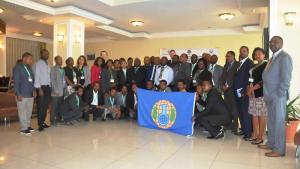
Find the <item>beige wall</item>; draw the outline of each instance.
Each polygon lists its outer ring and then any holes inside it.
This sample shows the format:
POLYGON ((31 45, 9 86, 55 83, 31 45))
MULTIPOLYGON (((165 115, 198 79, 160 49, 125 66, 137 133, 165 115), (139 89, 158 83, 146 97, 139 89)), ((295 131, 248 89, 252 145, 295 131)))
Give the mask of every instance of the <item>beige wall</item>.
POLYGON ((165 48, 218 48, 220 55, 220 64, 224 64, 224 56, 227 50, 234 50, 236 53, 241 45, 247 45, 251 50, 258 46, 262 46, 262 33, 249 33, 251 34, 234 35, 212 36, 195 37, 177 38, 171 38, 149 39, 142 39, 122 40, 110 41, 106 42, 90 43, 86 43, 85 49, 85 53, 95 53, 98 57, 101 50, 105 50, 109 52, 109 57, 113 59, 120 57, 139 57, 143 58, 145 56, 158 56, 160 53, 160 49, 165 48))
MULTIPOLYGON (((293 71, 290 92, 291 90, 291 97, 293 98, 300 94, 300 80, 299 76, 300 72, 300 53, 299 48, 300 40, 299 35, 300 37, 300 1, 298 0, 276 0, 278 3, 277 16, 277 22, 275 25, 277 29, 278 30, 275 29, 274 35, 278 35, 283 37, 284 43, 284 50, 290 54, 293 59, 293 71), (295 12, 297 13, 295 17, 294 24, 293 26, 286 26, 285 24, 284 15, 282 15, 286 12, 295 12)), ((273 21, 271 17, 271 22, 273 21)))

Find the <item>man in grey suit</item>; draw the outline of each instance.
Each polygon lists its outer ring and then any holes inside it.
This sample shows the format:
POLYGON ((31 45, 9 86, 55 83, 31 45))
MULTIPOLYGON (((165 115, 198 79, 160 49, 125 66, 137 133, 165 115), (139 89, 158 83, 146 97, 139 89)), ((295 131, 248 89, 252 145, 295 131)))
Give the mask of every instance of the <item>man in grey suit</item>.
POLYGON ((177 89, 176 85, 178 81, 183 80, 188 87, 191 81, 191 76, 190 78, 191 73, 191 69, 192 67, 191 63, 189 63, 187 62, 188 58, 188 55, 186 53, 182 53, 180 57, 180 63, 176 64, 173 68, 174 75, 174 79, 173 83, 174 85, 174 89, 177 90, 177 89))
POLYGON ((265 69, 263 73, 263 86, 264 90, 263 92, 268 112, 267 121, 268 119, 268 142, 264 145, 260 145, 259 148, 268 150, 272 151, 264 154, 268 157, 277 157, 284 156, 286 148, 285 137, 285 125, 286 107, 286 103, 289 97, 288 91, 290 86, 293 64, 291 56, 282 49, 283 45, 283 39, 278 36, 273 36, 270 42, 270 48, 273 53, 273 55, 265 69))
POLYGON ((216 55, 212 55, 210 59, 210 63, 208 67, 208 69, 212 74, 212 82, 215 88, 220 92, 221 92, 220 80, 222 75, 223 69, 223 67, 217 64, 218 58, 218 56, 216 55))
POLYGON ((223 70, 220 82, 220 86, 222 91, 224 94, 224 100, 226 105, 232 116, 231 117, 231 129, 234 134, 237 134, 238 130, 238 117, 236 103, 235 96, 233 88, 233 84, 235 77, 236 72, 238 67, 239 67, 239 62, 236 61, 235 56, 235 52, 233 51, 228 51, 226 54, 226 63, 223 70))
POLYGON ((50 118, 51 125, 56 126, 58 120, 60 120, 61 113, 60 112, 60 107, 63 101, 63 97, 65 88, 66 88, 65 74, 63 67, 62 69, 62 58, 61 56, 57 56, 55 57, 55 61, 56 65, 55 66, 51 68, 50 74, 50 78, 52 90, 51 94, 52 98, 52 110, 50 118))

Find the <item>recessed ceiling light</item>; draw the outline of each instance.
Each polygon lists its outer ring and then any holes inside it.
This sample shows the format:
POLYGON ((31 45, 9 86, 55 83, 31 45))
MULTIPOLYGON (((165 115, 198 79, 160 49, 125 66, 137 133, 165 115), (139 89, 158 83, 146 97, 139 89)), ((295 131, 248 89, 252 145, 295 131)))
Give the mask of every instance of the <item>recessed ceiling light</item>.
POLYGON ((34 32, 33 35, 39 37, 43 36, 43 33, 39 32, 34 32))
POLYGON ((132 21, 130 22, 133 26, 138 27, 142 26, 144 23, 143 21, 132 21))
POLYGON ((60 0, 47 0, 50 2, 58 2, 60 0))
POLYGON ((218 15, 222 20, 230 20, 234 18, 235 16, 235 14, 231 13, 222 13, 218 15))
POLYGON ((0 7, 0 14, 4 12, 6 10, 4 8, 0 7))

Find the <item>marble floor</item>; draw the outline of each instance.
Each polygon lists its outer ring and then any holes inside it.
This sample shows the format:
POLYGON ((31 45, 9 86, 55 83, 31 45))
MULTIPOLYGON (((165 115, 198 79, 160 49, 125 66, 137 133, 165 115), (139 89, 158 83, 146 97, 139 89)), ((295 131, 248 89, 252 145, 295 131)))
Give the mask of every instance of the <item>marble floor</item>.
POLYGON ((207 134, 201 131, 197 131, 194 136, 188 138, 186 137, 167 132, 144 128, 139 127, 135 122, 123 120, 119 121, 115 121, 80 123, 73 126, 52 127, 43 132, 37 132, 30 136, 21 135, 17 132, 18 128, 18 123, 13 123, 8 127, 0 126, 0 169, 103 169, 205 169, 293 169, 300 168, 298 161, 294 157, 295 148, 292 144, 287 147, 287 156, 279 158, 268 158, 264 156, 265 151, 259 149, 238 137, 228 133, 224 139, 216 140, 210 140, 206 139, 207 134))

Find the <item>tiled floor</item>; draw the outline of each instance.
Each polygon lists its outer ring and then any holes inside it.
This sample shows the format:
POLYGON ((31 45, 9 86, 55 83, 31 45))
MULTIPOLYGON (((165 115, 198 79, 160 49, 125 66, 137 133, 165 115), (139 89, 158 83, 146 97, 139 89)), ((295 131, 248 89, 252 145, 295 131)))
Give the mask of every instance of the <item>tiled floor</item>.
POLYGON ((14 123, 8 128, 0 127, 0 169, 99 169, 103 168, 108 169, 194 169, 293 169, 300 168, 300 165, 294 157, 295 146, 289 145, 287 148, 287 156, 282 158, 270 158, 264 157, 264 151, 259 149, 235 136, 228 133, 224 139, 216 140, 206 140, 207 135, 200 131, 196 132, 194 136, 189 138, 167 132, 143 128, 139 127, 135 122, 125 121, 121 121, 91 122, 87 123, 83 122, 74 126, 52 127, 41 133, 36 132, 31 136, 23 136, 18 133, 18 123, 14 123))

